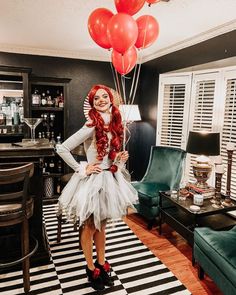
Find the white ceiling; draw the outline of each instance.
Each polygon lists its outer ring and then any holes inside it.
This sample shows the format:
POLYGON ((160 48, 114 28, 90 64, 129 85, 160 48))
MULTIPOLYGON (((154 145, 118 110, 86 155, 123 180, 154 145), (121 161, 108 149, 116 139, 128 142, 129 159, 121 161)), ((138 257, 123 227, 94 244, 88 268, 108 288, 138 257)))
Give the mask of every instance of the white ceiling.
MULTIPOLYGON (((110 60, 110 52, 98 46, 91 38, 87 29, 87 23, 90 13, 95 9, 101 7, 109 9, 115 14, 116 10, 113 0, 0 0, 0 51, 51 56, 69 57, 73 58, 104 61, 110 60)), ((141 15, 148 14, 153 15, 158 20, 160 27, 160 32, 159 37, 155 43, 142 51, 142 58, 141 62, 147 61, 174 51, 197 43, 229 31, 236 29, 236 0, 171 0, 168 2, 160 2, 149 7, 146 2, 142 10, 132 17, 136 18, 141 15)))

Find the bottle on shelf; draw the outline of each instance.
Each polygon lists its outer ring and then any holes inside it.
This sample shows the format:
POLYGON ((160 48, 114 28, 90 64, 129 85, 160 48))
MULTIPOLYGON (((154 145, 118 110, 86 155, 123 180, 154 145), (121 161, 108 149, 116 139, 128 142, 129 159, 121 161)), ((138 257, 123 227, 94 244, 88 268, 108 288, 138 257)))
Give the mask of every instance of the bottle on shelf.
POLYGON ((0 113, 0 125, 6 125, 6 115, 3 111, 1 106, 0 113))
POLYGON ((52 99, 51 95, 48 95, 47 98, 47 106, 52 107, 53 107, 55 103, 54 100, 55 99, 52 99))
POLYGON ((61 137, 60 133, 57 137, 57 141, 56 144, 61 144, 62 143, 61 141, 61 137))
POLYGON ((41 95, 39 94, 37 89, 35 89, 34 93, 32 95, 32 106, 40 106, 41 104, 41 95))
POLYGON ((57 173, 62 173, 62 161, 59 159, 57 163, 57 173))
POLYGON ((55 103, 55 107, 59 107, 60 91, 58 90, 57 89, 55 100, 54 98, 55 103))
POLYGON ((54 133, 52 130, 51 135, 50 143, 54 146, 56 145, 56 142, 54 137, 54 133))
POLYGON ((45 174, 48 172, 48 164, 44 159, 43 168, 42 170, 44 171, 42 171, 44 175, 45 174))
POLYGON ((23 99, 23 98, 20 99, 19 108, 19 114, 20 122, 23 123, 24 114, 23 99))
POLYGON ((42 93, 41 104, 42 106, 46 106, 47 102, 46 96, 44 92, 42 93))
POLYGON ((49 171, 50 173, 54 173, 55 171, 55 163, 53 158, 52 157, 49 163, 49 171))
POLYGON ((64 97, 62 92, 59 97, 58 106, 58 107, 63 108, 64 108, 64 97))

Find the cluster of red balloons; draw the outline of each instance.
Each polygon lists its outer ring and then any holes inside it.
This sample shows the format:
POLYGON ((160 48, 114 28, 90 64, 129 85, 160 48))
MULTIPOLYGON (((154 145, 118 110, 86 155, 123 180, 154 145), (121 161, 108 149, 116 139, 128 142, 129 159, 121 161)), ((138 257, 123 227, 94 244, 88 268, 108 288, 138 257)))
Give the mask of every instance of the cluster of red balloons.
POLYGON ((153 44, 157 38, 159 33, 159 24, 153 16, 149 15, 143 15, 135 20, 132 16, 142 8, 145 2, 151 4, 159 2, 161 0, 114 0, 117 12, 117 14, 114 14, 109 10, 105 8, 99 8, 94 10, 90 15, 88 21, 88 30, 93 40, 100 46, 105 49, 112 49, 111 60, 116 70, 123 75, 129 73, 134 67, 137 61, 137 49, 141 49, 146 48, 153 44))

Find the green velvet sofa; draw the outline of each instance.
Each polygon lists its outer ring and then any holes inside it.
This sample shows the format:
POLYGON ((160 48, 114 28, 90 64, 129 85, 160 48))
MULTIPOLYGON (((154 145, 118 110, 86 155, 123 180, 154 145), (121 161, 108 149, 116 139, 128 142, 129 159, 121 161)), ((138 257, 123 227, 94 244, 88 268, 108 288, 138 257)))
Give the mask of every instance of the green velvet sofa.
POLYGON ((204 271, 208 274, 225 295, 236 295, 236 225, 233 228, 227 231, 216 231, 206 227, 200 228, 196 228, 194 232, 194 256, 195 260, 199 265, 199 270, 198 274, 200 279, 204 279, 204 271))
POLYGON ((186 152, 184 150, 177 148, 161 146, 152 146, 149 159, 149 163, 145 174, 141 181, 132 182, 133 187, 138 191, 139 202, 136 206, 137 212, 144 217, 148 222, 148 228, 151 229, 155 221, 159 214, 159 191, 164 191, 169 190, 174 188, 176 189, 178 188, 182 177, 184 162, 186 156, 186 152))

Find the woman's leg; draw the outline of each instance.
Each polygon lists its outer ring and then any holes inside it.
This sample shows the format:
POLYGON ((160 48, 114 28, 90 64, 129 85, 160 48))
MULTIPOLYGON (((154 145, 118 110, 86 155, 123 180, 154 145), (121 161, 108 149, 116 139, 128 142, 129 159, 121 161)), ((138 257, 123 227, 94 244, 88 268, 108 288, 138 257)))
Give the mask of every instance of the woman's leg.
POLYGON ((106 261, 105 260, 105 245, 106 241, 105 230, 106 224, 105 222, 102 226, 101 231, 96 231, 94 235, 94 240, 96 248, 97 256, 97 260, 95 263, 95 267, 99 268, 101 272, 101 276, 103 280, 104 285, 109 286, 111 286, 110 287, 114 285, 113 279, 111 277, 111 268, 108 262, 106 261))
POLYGON ((97 256, 97 260, 100 265, 104 265, 105 261, 105 242, 106 244, 105 230, 106 224, 103 224, 101 231, 96 230, 96 232, 94 234, 94 241, 96 248, 97 256))
POLYGON ((93 238, 95 231, 96 231, 94 226, 93 225, 89 223, 85 223, 81 231, 81 237, 80 235, 81 240, 81 244, 82 248, 88 268, 91 270, 94 270, 95 268, 93 261, 93 238))
POLYGON ((101 271, 96 267, 95 266, 93 262, 93 238, 96 231, 96 230, 91 218, 89 218, 85 223, 82 229, 81 234, 80 236, 82 249, 85 257, 86 263, 87 261, 86 271, 88 278, 88 279, 91 283, 92 288, 96 290, 103 290, 104 288, 104 283, 101 275, 101 271))

